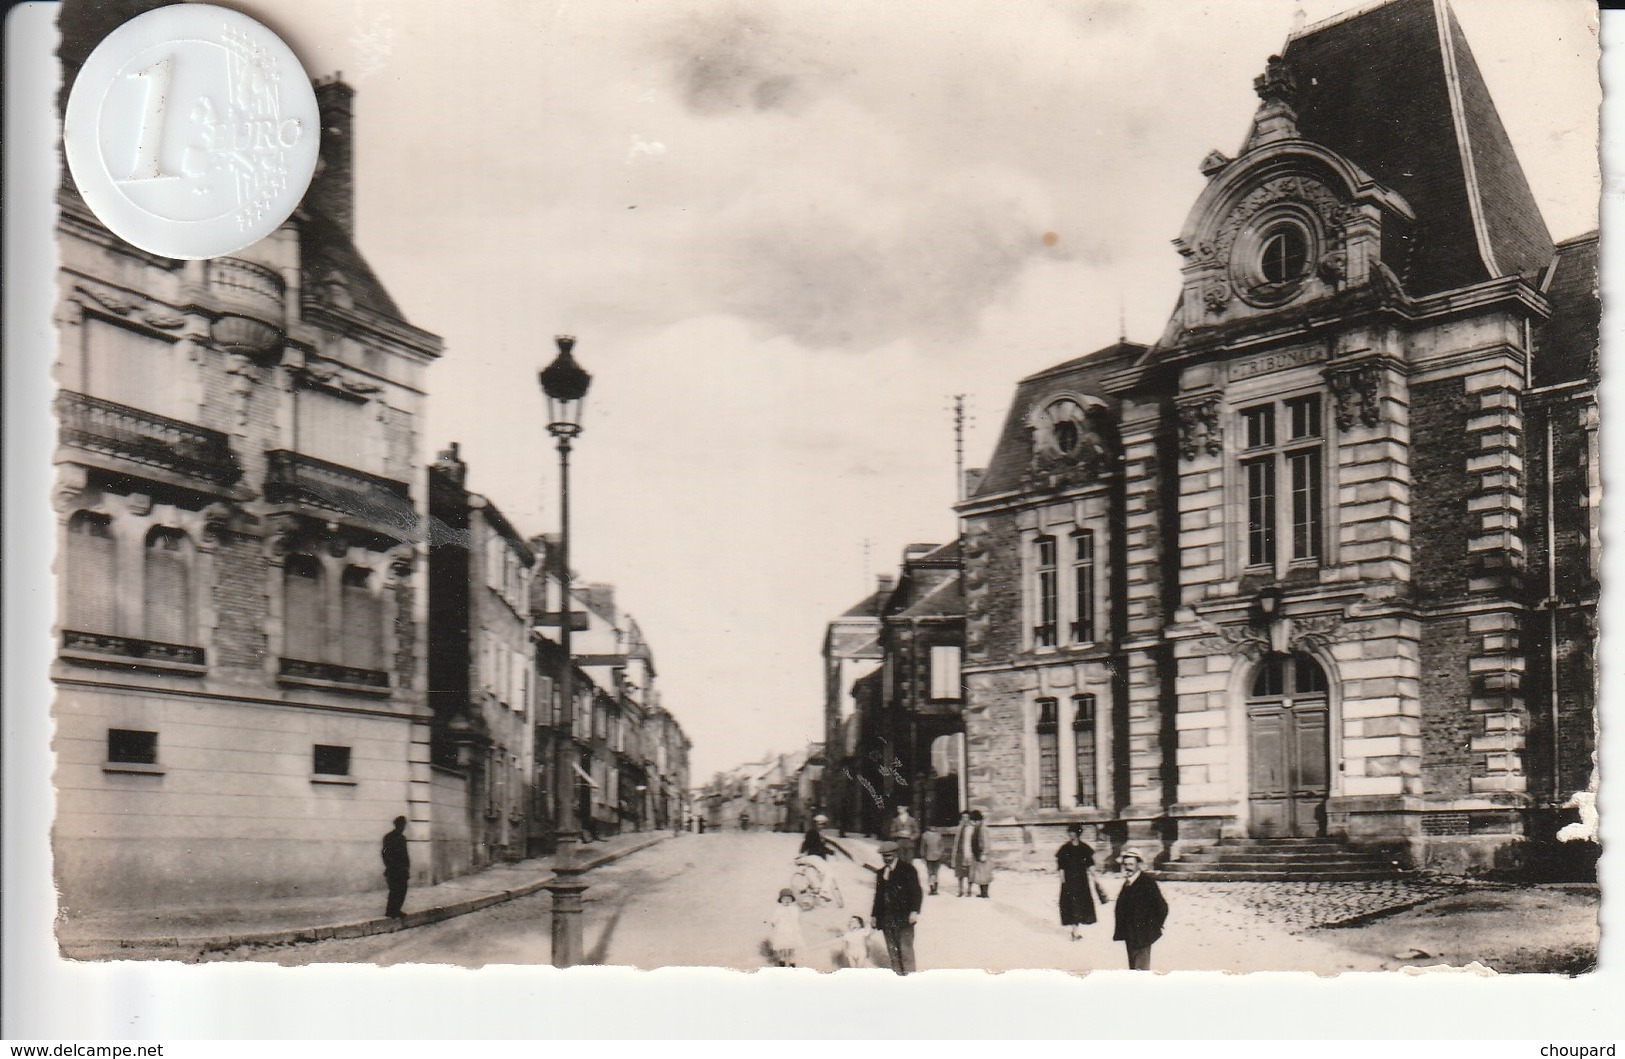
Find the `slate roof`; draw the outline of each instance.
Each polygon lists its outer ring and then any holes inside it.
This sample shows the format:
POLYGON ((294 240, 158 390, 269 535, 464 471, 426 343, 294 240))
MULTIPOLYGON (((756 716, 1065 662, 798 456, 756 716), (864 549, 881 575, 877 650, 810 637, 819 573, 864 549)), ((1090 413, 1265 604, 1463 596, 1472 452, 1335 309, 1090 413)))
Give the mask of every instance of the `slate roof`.
POLYGON ((1148 346, 1124 341, 1070 360, 1027 377, 1019 383, 991 459, 971 498, 1008 491, 1019 486, 1031 458, 1026 422, 1029 411, 1040 398, 1065 391, 1105 397, 1101 383, 1105 376, 1128 365, 1145 354, 1148 346))
POLYGON ((841 614, 842 617, 877 617, 882 614, 891 594, 890 590, 877 590, 841 614))
POLYGON ((1541 386, 1596 377, 1600 337, 1600 300, 1598 288, 1598 233, 1592 232, 1560 244, 1546 292, 1551 304, 1551 318, 1538 329, 1534 365, 1534 385, 1541 386))
POLYGON ((922 597, 900 612, 898 616, 908 618, 945 616, 950 617, 963 617, 965 613, 965 604, 960 577, 956 572, 930 589, 922 597))
POLYGON ((1393 0, 1385 5, 1312 26, 1290 39, 1282 54, 1301 92, 1296 104, 1299 135, 1345 156, 1388 187, 1400 193, 1416 212, 1419 239, 1402 282, 1411 294, 1426 294, 1501 276, 1534 274, 1551 262, 1553 242, 1457 20, 1443 0, 1393 0))
POLYGON ((312 196, 308 196, 297 217, 301 235, 303 289, 321 300, 328 300, 326 285, 329 276, 340 276, 354 305, 400 322, 408 322, 353 242, 340 225, 311 204, 312 196))

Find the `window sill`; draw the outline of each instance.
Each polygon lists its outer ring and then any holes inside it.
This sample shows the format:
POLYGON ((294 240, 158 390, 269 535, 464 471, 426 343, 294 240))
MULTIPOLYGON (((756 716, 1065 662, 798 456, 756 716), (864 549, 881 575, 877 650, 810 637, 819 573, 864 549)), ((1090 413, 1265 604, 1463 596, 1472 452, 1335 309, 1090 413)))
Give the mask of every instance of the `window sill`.
POLYGON ((283 685, 319 689, 372 697, 387 698, 391 695, 391 688, 301 677, 282 675, 278 677, 278 683, 283 685))
POLYGON ((108 762, 103 764, 102 771, 108 774, 121 774, 163 776, 167 771, 161 766, 154 764, 123 762, 108 762))
POLYGON ((358 785, 357 781, 347 777, 332 775, 323 775, 319 774, 310 776, 310 782, 314 785, 324 785, 354 787, 358 785))
POLYGON ((312 662, 290 658, 281 658, 277 679, 279 684, 314 688, 386 698, 392 694, 388 673, 382 671, 361 669, 333 664, 312 662))
POLYGON ((154 659, 146 659, 122 655, 104 654, 65 649, 58 652, 58 656, 62 661, 77 665, 108 667, 120 669, 136 669, 185 676, 203 677, 208 673, 208 666, 154 659))

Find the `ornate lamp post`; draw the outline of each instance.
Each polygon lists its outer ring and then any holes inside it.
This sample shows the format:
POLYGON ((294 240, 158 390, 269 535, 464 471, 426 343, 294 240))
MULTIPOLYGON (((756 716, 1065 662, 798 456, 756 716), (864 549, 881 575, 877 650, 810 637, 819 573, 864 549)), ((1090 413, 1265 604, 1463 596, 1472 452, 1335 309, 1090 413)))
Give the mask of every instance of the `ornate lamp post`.
POLYGON ((576 818, 574 727, 574 704, 572 636, 573 601, 571 596, 569 459, 573 439, 580 433, 582 408, 591 377, 572 357, 574 336, 557 336, 558 356, 538 377, 548 405, 548 430, 556 439, 560 459, 560 561, 563 588, 559 619, 563 663, 559 684, 561 702, 560 729, 555 735, 555 779, 557 802, 554 880, 547 888, 553 894, 552 961, 555 967, 572 967, 581 961, 583 946, 582 895, 588 885, 581 882, 575 854, 580 828, 576 818))

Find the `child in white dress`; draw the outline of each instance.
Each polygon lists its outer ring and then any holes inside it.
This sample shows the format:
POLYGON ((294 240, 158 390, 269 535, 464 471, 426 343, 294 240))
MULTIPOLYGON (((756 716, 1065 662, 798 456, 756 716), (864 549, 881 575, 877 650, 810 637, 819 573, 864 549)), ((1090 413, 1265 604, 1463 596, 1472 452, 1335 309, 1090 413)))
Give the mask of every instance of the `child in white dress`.
POLYGON ((785 888, 779 892, 778 904, 769 922, 770 927, 768 941, 776 966, 796 967, 797 953, 804 945, 801 922, 801 910, 796 900, 796 896, 792 890, 785 888))
POLYGON ((854 916, 849 919, 847 930, 839 939, 839 949, 844 959, 845 966, 852 968, 865 968, 874 966, 869 947, 874 931, 868 927, 864 918, 860 916, 854 916))

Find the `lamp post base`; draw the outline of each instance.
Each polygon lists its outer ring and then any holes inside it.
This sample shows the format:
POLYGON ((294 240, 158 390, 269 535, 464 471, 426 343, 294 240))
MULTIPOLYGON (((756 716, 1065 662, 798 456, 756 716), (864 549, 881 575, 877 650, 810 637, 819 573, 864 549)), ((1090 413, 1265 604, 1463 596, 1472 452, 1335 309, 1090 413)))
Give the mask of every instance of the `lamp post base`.
POLYGON ((559 836, 552 880, 545 888, 553 895, 551 934, 552 965, 559 968, 573 967, 581 963, 583 954, 583 894, 590 886, 581 880, 582 870, 576 866, 575 849, 577 844, 575 835, 559 836))

